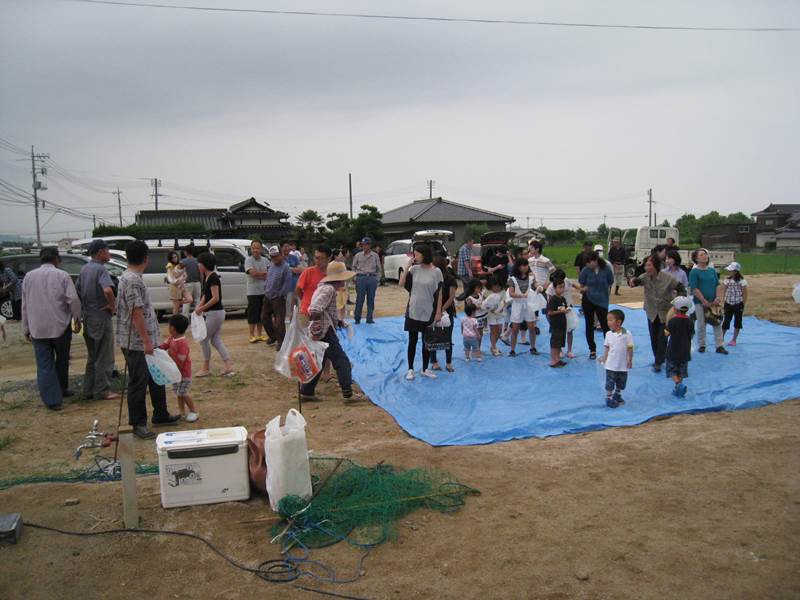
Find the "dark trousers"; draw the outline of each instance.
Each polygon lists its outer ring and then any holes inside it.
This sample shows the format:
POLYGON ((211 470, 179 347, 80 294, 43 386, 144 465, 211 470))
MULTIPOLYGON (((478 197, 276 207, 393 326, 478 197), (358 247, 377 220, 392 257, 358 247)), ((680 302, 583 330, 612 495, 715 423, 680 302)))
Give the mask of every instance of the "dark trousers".
MULTIPOLYGON (((329 344, 324 356, 323 363, 329 359, 336 373, 337 378, 344 397, 350 397, 352 394, 352 377, 350 361, 343 349, 334 328, 330 326, 321 340, 329 344)), ((300 389, 300 393, 305 396, 313 396, 317 385, 322 374, 322 369, 309 383, 301 385, 300 389)))
POLYGON ((84 397, 93 397, 98 400, 108 393, 110 389, 109 376, 114 366, 114 339, 111 315, 98 315, 86 314, 84 318, 84 339, 87 350, 87 360, 84 377, 83 391, 84 397))
POLYGON ((667 345, 667 338, 664 332, 665 325, 661 321, 659 316, 658 316, 652 321, 648 321, 649 332, 652 352, 654 356, 654 365, 660 365, 664 364, 667 345))
POLYGON ((281 345, 285 336, 286 297, 281 296, 274 298, 265 297, 261 315, 262 324, 269 337, 276 340, 281 345))
POLYGON ((367 308, 367 321, 372 321, 374 311, 376 290, 378 286, 378 277, 367 275, 358 275, 356 278, 356 288, 357 294, 356 299, 354 319, 357 324, 361 319, 362 312, 364 301, 366 298, 367 308))
MULTIPOLYGON (((408 331, 409 339, 407 352, 408 366, 409 370, 413 370, 417 344, 420 336, 420 331, 408 331)), ((425 344, 425 333, 422 331, 422 369, 423 371, 428 369, 430 358, 430 353, 425 344)))
POLYGON ((49 407, 60 406, 63 402, 63 395, 68 389, 69 356, 72 332, 69 326, 59 338, 46 338, 32 339, 37 367, 37 383, 40 395, 44 404, 49 407))
POLYGON ((596 353, 594 318, 596 314, 598 319, 604 336, 609 330, 607 322, 607 318, 608 308, 595 305, 585 297, 582 299, 582 307, 584 315, 586 340, 590 351, 596 353))
MULTIPOLYGON (((450 343, 450 347, 445 350, 446 364, 451 364, 452 362, 453 349, 452 344, 452 337, 454 326, 453 322, 454 318, 451 314, 451 324, 449 328, 447 328, 448 332, 448 336, 450 343)), ((437 355, 437 351, 430 351, 430 363, 438 363, 437 355)))
POLYGON ((12 319, 18 321, 22 321, 21 311, 22 299, 12 300, 12 319))
POLYGON ((742 326, 744 303, 740 303, 735 305, 724 303, 724 318, 722 326, 722 330, 726 332, 729 330, 732 319, 734 321, 734 329, 742 330, 742 326))
POLYGON ((130 426, 147 426, 146 392, 149 388, 154 421, 166 419, 169 415, 167 408, 166 393, 164 386, 160 386, 153 380, 147 367, 145 353, 142 351, 122 349, 128 365, 127 405, 128 403, 129 422, 130 426))

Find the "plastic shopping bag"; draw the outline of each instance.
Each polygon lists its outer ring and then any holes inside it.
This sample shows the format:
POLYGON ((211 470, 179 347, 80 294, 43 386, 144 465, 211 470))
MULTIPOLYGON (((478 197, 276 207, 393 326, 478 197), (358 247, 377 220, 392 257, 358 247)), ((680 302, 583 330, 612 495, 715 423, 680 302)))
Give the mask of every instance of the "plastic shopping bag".
POLYGON ((448 313, 444 313, 439 321, 433 324, 437 327, 442 328, 448 328, 451 324, 450 317, 448 313))
POLYGON ((571 307, 566 313, 567 332, 575 331, 579 325, 579 317, 575 308, 571 307))
POLYGON ((166 385, 180 382, 182 378, 180 371, 176 364, 165 350, 156 347, 152 355, 145 356, 148 369, 154 381, 159 385, 166 385))
POLYGON ((544 295, 538 292, 534 289, 529 289, 527 296, 528 305, 532 311, 540 311, 547 307, 547 301, 544 296, 544 295))
POLYGON ((793 293, 792 295, 795 302, 800 303, 800 283, 798 283, 794 285, 793 289, 793 293))
POLYGON ((312 340, 310 336, 300 327, 297 315, 297 307, 294 307, 292 319, 279 352, 277 353, 275 361, 275 369, 287 378, 295 379, 302 383, 308 383, 318 374, 322 367, 325 352, 328 346, 326 342, 312 340))
POLYGON ((306 422, 303 416, 295 409, 290 409, 287 414, 284 426, 280 426, 280 414, 269 421, 265 430, 264 445, 267 471, 266 487, 272 509, 276 511, 280 500, 288 495, 295 495, 305 499, 310 499, 312 491, 307 443, 305 430, 306 422))
POLYGON ((198 315, 194 312, 191 313, 191 330, 193 339, 198 343, 203 341, 207 336, 207 331, 204 317, 198 315))

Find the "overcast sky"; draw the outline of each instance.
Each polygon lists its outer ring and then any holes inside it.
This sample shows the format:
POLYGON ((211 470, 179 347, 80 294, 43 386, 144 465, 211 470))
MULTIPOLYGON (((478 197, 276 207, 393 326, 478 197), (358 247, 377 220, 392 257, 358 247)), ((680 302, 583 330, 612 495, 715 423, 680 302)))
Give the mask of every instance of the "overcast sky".
MULTIPOLYGON (((595 228, 607 214, 608 225, 646 225, 646 189, 653 187, 658 221, 688 212, 753 212, 772 202, 800 202, 800 116, 800 32, 754 33, 598 29, 225 13, 99 5, 47 0, 1 0, 0 15, 0 136, 19 146, 45 152, 73 175, 73 182, 50 169, 44 198, 116 221, 116 197, 107 192, 118 184, 123 192, 123 216, 130 223, 137 208, 152 208, 147 177, 162 179, 163 207, 224 206, 252 195, 294 215, 309 207, 324 213, 347 210, 347 174, 352 171, 356 204, 371 203, 384 210, 427 196, 427 179, 435 179, 434 195, 512 215, 522 224, 595 228)), ((592 1, 498 1, 192 0, 201 6, 660 25, 723 26, 800 26, 800 3, 793 1, 592 1)), ((0 148, 0 178, 30 191, 30 161, 0 148)), ((0 232, 34 234, 33 208, 1 204, 0 232)), ((91 222, 43 213, 43 238, 54 239, 91 230, 91 222)))

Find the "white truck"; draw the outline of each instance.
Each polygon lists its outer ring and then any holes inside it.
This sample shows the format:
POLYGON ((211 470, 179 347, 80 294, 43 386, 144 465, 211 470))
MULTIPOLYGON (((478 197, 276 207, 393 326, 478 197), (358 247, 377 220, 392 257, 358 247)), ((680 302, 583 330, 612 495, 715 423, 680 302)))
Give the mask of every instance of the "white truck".
MULTIPOLYGON (((627 250, 627 259, 625 267, 625 277, 634 277, 642 272, 642 263, 646 257, 650 255, 652 249, 659 245, 665 245, 668 238, 674 238, 675 245, 679 246, 679 230, 674 227, 652 227, 644 226, 637 229, 622 230, 617 228, 609 228, 608 243, 606 250, 606 257, 612 239, 620 238, 622 246, 627 250)), ((709 250, 710 262, 718 271, 734 261, 734 251, 727 251, 709 250)), ((679 249, 682 265, 687 267, 691 264, 690 255, 693 249, 679 249)))

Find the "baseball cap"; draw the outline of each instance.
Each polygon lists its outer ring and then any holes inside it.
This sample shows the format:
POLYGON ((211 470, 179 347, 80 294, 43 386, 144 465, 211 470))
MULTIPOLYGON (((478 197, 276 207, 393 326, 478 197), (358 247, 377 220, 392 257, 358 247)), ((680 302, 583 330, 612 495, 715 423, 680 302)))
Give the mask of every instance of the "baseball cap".
POLYGON ((270 246, 269 251, 268 251, 270 256, 277 256, 281 254, 281 252, 278 246, 272 245, 274 246, 270 246))
POLYGON ((93 256, 99 252, 103 250, 108 249, 109 247, 106 241, 102 239, 95 239, 88 245, 88 252, 89 256, 93 256))
POLYGON ((367 236, 365 236, 361 241, 362 244, 370 244, 370 246, 373 242, 371 238, 367 236))
POLYGON ((691 309, 694 303, 692 299, 686 296, 679 296, 672 299, 672 304, 677 310, 681 310, 685 309, 687 311, 691 309))
POLYGON ((736 271, 741 271, 741 267, 740 263, 734 261, 734 262, 730 263, 726 268, 726 270, 731 272, 736 271))

